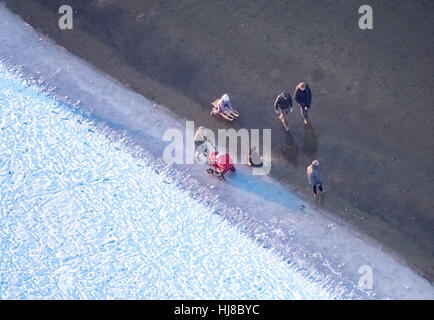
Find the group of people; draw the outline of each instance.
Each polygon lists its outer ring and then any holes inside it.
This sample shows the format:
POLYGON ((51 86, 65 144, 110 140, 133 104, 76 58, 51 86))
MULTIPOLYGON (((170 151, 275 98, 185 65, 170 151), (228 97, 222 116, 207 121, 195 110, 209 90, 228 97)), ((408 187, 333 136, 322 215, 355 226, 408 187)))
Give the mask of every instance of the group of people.
MULTIPOLYGON (((294 100, 299 104, 302 117, 306 126, 308 123, 308 111, 310 108, 312 100, 312 94, 309 86, 304 82, 300 82, 296 87, 294 94, 294 100)), ((293 111, 293 105, 291 95, 287 92, 282 92, 277 96, 274 104, 275 112, 279 114, 279 119, 281 120, 284 127, 286 131, 289 131, 288 118, 288 113, 293 111)))
MULTIPOLYGON (((301 114, 305 125, 308 125, 308 114, 312 101, 312 95, 310 87, 305 82, 301 82, 296 86, 294 94, 294 99, 299 105, 301 114)), ((289 113, 293 111, 293 104, 291 96, 288 92, 282 92, 276 97, 274 105, 275 112, 279 114, 279 119, 281 120, 282 124, 286 131, 289 131, 288 117, 289 113)), ((319 164, 319 160, 314 160, 307 168, 307 174, 309 185, 311 183, 315 199, 318 195, 318 191, 322 193, 324 191, 320 174, 319 164)))
MULTIPOLYGON (((308 117, 308 112, 311 106, 312 100, 312 94, 309 85, 304 82, 300 82, 296 87, 294 93, 294 100, 298 103, 304 123, 307 126, 309 122, 308 117)), ((286 131, 289 131, 288 117, 289 113, 293 111, 293 104, 291 94, 287 92, 281 92, 276 98, 274 104, 275 112, 279 114, 279 118, 286 131)), ((223 96, 212 103, 213 107, 211 114, 216 115, 220 115, 224 118, 231 121, 235 118, 239 116, 238 112, 234 109, 227 94, 224 94, 223 96)), ((314 160, 307 168, 307 173, 308 181, 312 188, 315 199, 318 195, 318 192, 324 192, 320 173, 319 160, 314 160)), ((248 162, 249 166, 258 167, 262 167, 262 162, 256 149, 254 147, 249 151, 248 158, 248 162)), ((206 139, 200 131, 204 127, 200 127, 196 133, 195 140, 196 147, 199 147, 206 139)))

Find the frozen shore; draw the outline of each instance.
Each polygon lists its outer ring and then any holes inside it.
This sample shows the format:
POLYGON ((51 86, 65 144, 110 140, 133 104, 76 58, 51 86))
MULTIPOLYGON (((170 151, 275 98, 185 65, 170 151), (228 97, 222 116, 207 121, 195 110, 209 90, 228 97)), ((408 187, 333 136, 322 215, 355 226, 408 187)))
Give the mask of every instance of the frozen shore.
POLYGON ((133 92, 113 79, 103 74, 35 32, 2 6, 0 6, 0 39, 3 45, 0 49, 0 56, 11 66, 21 66, 20 72, 35 79, 36 83, 53 88, 50 93, 72 106, 74 111, 81 113, 96 123, 107 125, 116 131, 104 132, 113 140, 119 140, 119 135, 125 134, 128 138, 125 144, 137 157, 147 153, 153 158, 153 166, 160 172, 169 177, 182 189, 189 192, 191 197, 199 200, 230 223, 236 226, 263 246, 273 250, 283 260, 288 262, 302 274, 312 278, 337 298, 408 298, 433 297, 433 288, 423 279, 407 267, 397 258, 382 250, 380 246, 352 230, 326 213, 308 205, 296 194, 283 188, 275 181, 266 177, 251 177, 247 168, 239 168, 237 175, 225 182, 219 182, 210 178, 200 166, 179 166, 167 167, 158 159, 165 144, 161 139, 166 128, 184 129, 183 122, 162 106, 157 106, 145 98, 133 92), (374 289, 366 292, 358 291, 359 268, 368 264, 373 270, 374 289), (224 193, 226 197, 217 197, 224 193))
POLYGON ((106 138, 112 131, 108 128, 97 127, 84 118, 72 113, 68 107, 42 93, 36 82, 26 80, 0 63, 0 117, 1 133, 0 156, 0 251, 0 299, 330 299, 334 297, 318 282, 306 277, 270 251, 263 248, 212 212, 212 208, 190 197, 170 176, 155 169, 147 155, 143 153, 132 155, 122 138, 116 142, 106 138))

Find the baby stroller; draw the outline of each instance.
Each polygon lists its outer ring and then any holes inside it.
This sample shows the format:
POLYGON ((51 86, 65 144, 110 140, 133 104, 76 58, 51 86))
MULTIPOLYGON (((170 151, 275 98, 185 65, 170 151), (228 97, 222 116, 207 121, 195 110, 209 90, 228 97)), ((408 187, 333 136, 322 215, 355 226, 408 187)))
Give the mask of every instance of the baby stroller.
POLYGON ((224 180, 224 176, 228 171, 235 172, 235 168, 232 162, 228 153, 219 153, 217 151, 210 153, 208 157, 208 162, 209 168, 207 169, 207 173, 213 176, 215 173, 220 180, 224 180))

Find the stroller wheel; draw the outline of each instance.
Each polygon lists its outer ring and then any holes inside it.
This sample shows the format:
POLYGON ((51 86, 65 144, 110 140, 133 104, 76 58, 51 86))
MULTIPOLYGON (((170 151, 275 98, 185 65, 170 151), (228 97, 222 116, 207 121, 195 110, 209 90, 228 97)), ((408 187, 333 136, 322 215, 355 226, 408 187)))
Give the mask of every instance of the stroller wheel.
POLYGON ((207 169, 206 170, 208 174, 213 174, 214 170, 213 172, 213 169, 209 168, 207 169))
POLYGON ((224 180, 224 176, 220 174, 219 177, 218 175, 219 180, 224 180))
POLYGON ((229 170, 231 170, 231 172, 235 172, 236 171, 235 167, 233 167, 229 170))

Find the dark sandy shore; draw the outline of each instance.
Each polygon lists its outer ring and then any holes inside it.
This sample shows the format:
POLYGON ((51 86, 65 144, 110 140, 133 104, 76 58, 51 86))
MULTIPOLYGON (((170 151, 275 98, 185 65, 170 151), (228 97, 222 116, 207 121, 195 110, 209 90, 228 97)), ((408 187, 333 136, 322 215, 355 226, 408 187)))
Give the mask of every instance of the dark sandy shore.
POLYGON ((400 255, 433 284, 434 280, 434 174, 433 158, 434 118, 434 1, 425 0, 369 1, 374 10, 374 30, 362 31, 358 27, 360 1, 348 0, 313 1, 241 0, 226 1, 204 0, 165 1, 159 0, 78 0, 2 0, 14 11, 36 29, 47 35, 73 53, 130 86, 134 90, 170 108, 181 117, 214 129, 221 127, 272 129, 273 166, 271 174, 308 198, 311 192, 305 177, 306 166, 315 158, 322 162, 326 192, 322 206, 349 222, 400 255), (292 91, 299 81, 307 81, 313 90, 312 126, 305 128, 297 108, 290 116, 291 133, 285 133, 272 109, 274 98, 282 90, 292 91), (230 124, 209 116, 209 101, 228 91, 242 115, 238 122, 230 124), (57 22, 59 5, 70 4, 75 11, 74 30, 60 31, 57 22))

